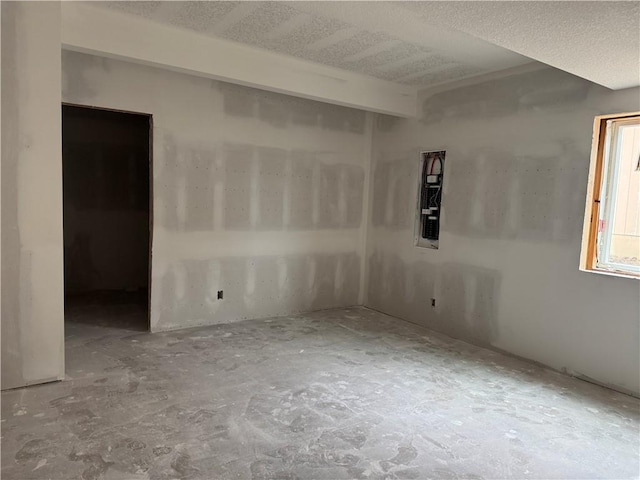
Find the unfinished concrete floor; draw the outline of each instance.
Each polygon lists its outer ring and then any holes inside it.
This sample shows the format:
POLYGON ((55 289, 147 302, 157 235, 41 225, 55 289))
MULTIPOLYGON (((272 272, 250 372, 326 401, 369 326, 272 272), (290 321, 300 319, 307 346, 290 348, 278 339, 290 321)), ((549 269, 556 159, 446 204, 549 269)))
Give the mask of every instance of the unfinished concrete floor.
MULTIPOLYGON (((92 325, 79 314, 66 326, 67 381, 2 393, 2 479, 312 479, 369 478, 373 479, 636 478, 639 473, 639 400, 559 374, 519 360, 462 343, 365 308, 348 308, 287 317, 152 334, 92 325)), ((129 315, 140 316, 140 310, 133 305, 129 315)), ((119 306, 118 315, 128 314, 119 306)))

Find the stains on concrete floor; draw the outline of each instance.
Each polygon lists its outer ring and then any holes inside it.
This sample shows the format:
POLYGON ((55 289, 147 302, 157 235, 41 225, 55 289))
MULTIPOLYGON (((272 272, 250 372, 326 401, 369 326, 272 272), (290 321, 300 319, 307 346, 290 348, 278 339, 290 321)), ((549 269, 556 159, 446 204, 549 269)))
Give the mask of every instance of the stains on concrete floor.
MULTIPOLYGON (((365 308, 351 308, 154 334, 92 325, 76 315, 66 328, 67 381, 2 393, 2 479, 15 479, 356 479, 637 478, 640 472, 639 449, 640 401, 516 359, 462 343, 365 308)), ((132 307, 131 316, 140 315, 140 310, 132 307)))

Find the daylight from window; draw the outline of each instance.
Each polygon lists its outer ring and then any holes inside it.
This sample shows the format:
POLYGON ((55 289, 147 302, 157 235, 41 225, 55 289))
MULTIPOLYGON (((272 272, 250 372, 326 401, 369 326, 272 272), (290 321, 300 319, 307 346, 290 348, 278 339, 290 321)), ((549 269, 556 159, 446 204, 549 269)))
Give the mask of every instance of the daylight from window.
POLYGON ((601 207, 598 235, 597 268, 634 273, 640 273, 640 119, 636 117, 632 119, 610 120, 607 126, 607 137, 605 147, 605 172, 603 196, 604 203, 601 207))

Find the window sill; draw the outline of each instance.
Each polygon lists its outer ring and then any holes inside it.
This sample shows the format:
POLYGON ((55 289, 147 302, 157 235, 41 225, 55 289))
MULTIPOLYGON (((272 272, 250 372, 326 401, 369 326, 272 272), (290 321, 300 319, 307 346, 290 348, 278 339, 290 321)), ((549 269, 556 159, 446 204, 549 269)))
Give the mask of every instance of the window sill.
POLYGON ((581 271, 589 273, 593 273, 607 276, 611 276, 620 278, 624 278, 636 280, 640 280, 640 274, 636 274, 632 273, 615 271, 599 269, 591 268, 592 269, 584 268, 580 268, 581 271))

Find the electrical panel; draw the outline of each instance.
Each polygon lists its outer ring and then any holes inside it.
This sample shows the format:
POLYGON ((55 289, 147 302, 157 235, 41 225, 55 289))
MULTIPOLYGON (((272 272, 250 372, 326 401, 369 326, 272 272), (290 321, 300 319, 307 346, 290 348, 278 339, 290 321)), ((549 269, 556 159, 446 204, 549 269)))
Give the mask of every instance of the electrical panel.
POLYGON ((435 241, 439 240, 441 211, 442 191, 444 171, 445 151, 422 152, 422 170, 420 200, 420 237, 428 240, 435 241))

